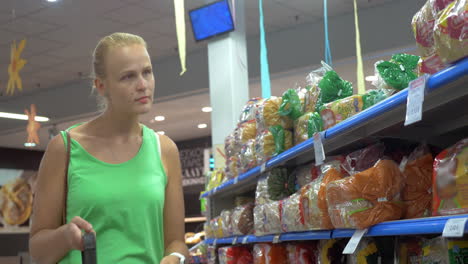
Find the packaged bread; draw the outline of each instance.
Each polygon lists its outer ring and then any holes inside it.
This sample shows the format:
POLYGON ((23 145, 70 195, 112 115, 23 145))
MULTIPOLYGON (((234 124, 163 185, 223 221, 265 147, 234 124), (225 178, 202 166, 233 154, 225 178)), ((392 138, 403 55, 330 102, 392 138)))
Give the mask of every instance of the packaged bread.
POLYGON ((390 96, 389 92, 385 90, 379 89, 375 89, 368 91, 362 96, 363 104, 362 110, 369 108, 390 96))
POLYGON ((278 125, 277 126, 273 126, 268 129, 259 132, 256 139, 256 146, 255 150, 257 157, 257 163, 260 164, 264 163, 274 156, 278 155, 293 146, 293 138, 291 132, 278 125))
POLYGON ((294 173, 298 187, 301 188, 319 177, 321 173, 320 171, 320 167, 315 165, 314 163, 310 163, 300 166, 298 166, 294 171, 294 173))
POLYGON ((328 211, 329 211, 329 207, 327 199, 327 191, 328 193, 327 185, 331 182, 342 179, 344 176, 339 169, 332 167, 325 172, 318 193, 318 197, 317 204, 319 209, 321 213, 319 214, 321 218, 320 222, 321 224, 321 229, 333 229, 334 227, 328 211))
POLYGON ((224 237, 224 235, 222 227, 223 226, 221 217, 219 216, 210 220, 210 227, 214 238, 220 238, 224 237))
POLYGON ((318 112, 308 112, 295 121, 294 126, 294 144, 296 145, 301 143, 312 137, 316 133, 324 130, 322 118, 318 112))
POLYGON ((28 181, 22 178, 17 178, 5 184, 0 190, 0 218, 2 224, 6 226, 18 226, 24 223, 28 220, 30 216, 32 211, 33 199, 33 194, 31 186, 28 181))
POLYGON ((277 234, 282 232, 281 226, 280 215, 281 214, 280 209, 280 201, 273 201, 267 204, 259 205, 255 206, 254 211, 254 231, 256 236, 260 236, 270 234, 277 234))
POLYGON ((397 263, 406 264, 418 264, 422 263, 423 255, 423 244, 425 240, 423 237, 414 236, 410 237, 398 237, 397 239, 396 250, 395 254, 398 260, 397 263))
POLYGON ((253 252, 254 264, 288 264, 288 253, 284 244, 276 244, 258 243, 260 244, 255 244, 253 248, 253 252))
POLYGON ((306 242, 302 242, 290 243, 286 245, 288 256, 288 264, 317 264, 317 241, 308 241, 306 242))
POLYGON ((321 110, 320 113, 323 123, 323 128, 326 129, 330 128, 337 124, 354 115, 362 111, 363 107, 363 95, 353 95, 348 97, 331 102, 324 105, 321 110))
POLYGON ((295 174, 289 172, 287 168, 283 167, 278 167, 266 172, 267 178, 267 187, 268 195, 269 199, 276 201, 281 200, 293 194, 296 190, 296 183, 295 174))
POLYGON ((302 215, 300 220, 303 221, 303 225, 305 226, 305 230, 309 230, 320 229, 322 226, 321 222, 323 216, 321 211, 318 206, 318 195, 321 185, 323 177, 319 175, 319 177, 310 182, 302 187, 299 191, 300 196, 299 201, 300 211, 302 215))
POLYGON ((243 173, 257 166, 257 160, 256 145, 256 141, 252 139, 253 140, 249 140, 244 144, 242 145, 241 152, 239 156, 240 161, 241 171, 239 171, 243 173))
POLYGON ((301 100, 302 106, 302 113, 314 112, 315 111, 317 102, 319 97, 320 91, 318 87, 318 85, 314 85, 310 82, 305 88, 301 88, 299 92, 298 93, 301 100))
POLYGON ((465 138, 454 145, 446 149, 436 156, 434 163, 433 170, 433 215, 446 215, 463 214, 468 213, 468 196, 464 194, 468 193, 468 138, 465 138))
POLYGON ((379 61, 375 63, 375 75, 377 78, 371 83, 379 89, 399 91, 408 87, 409 83, 413 80, 417 78, 417 70, 418 64, 420 57, 415 55, 407 54, 394 54, 390 61, 379 61))
POLYGON ((326 193, 328 208, 328 212, 332 223, 335 228, 351 228, 364 229, 381 222, 400 219, 403 216, 404 208, 400 201, 399 197, 404 185, 405 179, 398 166, 393 160, 381 160, 376 163, 374 167, 343 179, 334 181, 327 184, 326 193))
POLYGON ((256 117, 257 105, 262 99, 258 97, 250 99, 247 103, 246 103, 241 112, 238 123, 240 124, 241 123, 247 122, 253 120, 255 120, 256 117))
POLYGON ((412 21, 412 25, 414 36, 416 40, 418 50, 421 56, 426 57, 431 55, 435 53, 434 33, 435 19, 431 2, 427 1, 424 5, 413 17, 412 21))
POLYGON ((268 191, 268 179, 267 175, 263 175, 258 181, 257 183, 255 201, 255 205, 260 205, 268 203, 272 201, 269 196, 268 191))
POLYGON ((256 136, 257 132, 257 127, 255 119, 247 121, 246 121, 238 125, 239 130, 239 134, 240 138, 242 144, 244 144, 249 140, 254 140, 256 136))
POLYGON ((449 63, 454 62, 468 55, 468 24, 466 19, 468 11, 468 0, 457 0, 447 5, 447 6, 439 15, 435 23, 434 39, 438 54, 444 63, 449 63))
POLYGON ((280 202, 281 211, 281 227, 283 232, 291 232, 302 231, 307 230, 305 220, 304 211, 304 207, 301 206, 300 201, 300 193, 295 193, 280 202))
POLYGON ((348 81, 343 80, 335 71, 330 70, 325 73, 323 77, 319 83, 320 93, 318 101, 319 101, 319 104, 325 104, 341 99, 351 96, 353 93, 353 89, 352 84, 348 81))
POLYGON ((222 247, 218 249, 218 254, 219 264, 249 264, 253 263, 253 257, 251 252, 250 247, 244 246, 229 246, 227 247, 222 247))
POLYGON ((213 232, 212 227, 210 222, 205 222, 204 225, 204 230, 206 238, 213 238, 215 237, 213 232))
POLYGON ((231 222, 232 220, 232 211, 230 210, 223 210, 220 215, 221 225, 222 232, 224 237, 231 236, 233 233, 231 222))
POLYGON ((346 156, 344 161, 341 166, 349 175, 353 175, 373 167, 376 163, 376 162, 384 157, 385 147, 384 143, 376 143, 361 149, 352 152, 346 156))
POLYGON ((245 205, 236 207, 233 211, 231 216, 231 220, 232 228, 233 235, 245 235, 253 233, 254 221, 253 210, 254 206, 253 202, 245 205))
POLYGON ((229 157, 226 161, 226 165, 225 172, 227 178, 230 179, 232 179, 239 176, 238 168, 240 167, 239 162, 239 157, 238 155, 236 156, 229 157))
POLYGON ((213 245, 208 245, 207 248, 207 263, 210 264, 217 264, 217 246, 213 245))
POLYGON ((257 130, 263 130, 267 129, 272 126, 280 126, 286 129, 291 129, 293 126, 292 120, 288 117, 284 117, 279 114, 279 110, 282 103, 282 98, 273 96, 269 98, 259 101, 256 113, 257 130))
POLYGON ((289 89, 283 94, 282 99, 282 103, 278 111, 281 116, 290 118, 291 120, 295 120, 298 118, 303 114, 302 109, 301 101, 298 93, 297 90, 293 89, 289 89))
POLYGON ((421 145, 416 148, 407 160, 403 161, 403 172, 406 179, 404 187, 401 196, 406 208, 404 218, 406 219, 413 218, 426 217, 431 215, 432 190, 433 158, 427 146, 421 145))

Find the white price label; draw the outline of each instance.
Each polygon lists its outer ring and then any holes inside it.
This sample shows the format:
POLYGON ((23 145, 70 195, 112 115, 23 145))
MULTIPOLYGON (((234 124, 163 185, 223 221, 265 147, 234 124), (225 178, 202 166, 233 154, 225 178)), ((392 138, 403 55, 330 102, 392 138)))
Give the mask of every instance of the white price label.
POLYGON ((266 163, 263 163, 260 168, 260 172, 263 173, 265 172, 266 168, 266 163))
POLYGON ((242 244, 247 244, 248 242, 248 236, 245 236, 242 240, 242 244))
POLYGON ((422 111, 426 82, 426 75, 424 75, 415 80, 411 81, 408 88, 408 90, 406 116, 404 125, 407 126, 416 122, 420 121, 422 118, 422 111))
POLYGON ((465 225, 468 219, 468 218, 455 218, 453 219, 448 219, 444 227, 444 229, 442 235, 444 237, 463 237, 465 228, 465 225))
POLYGON ((343 251, 343 254, 353 254, 356 250, 362 238, 368 230, 366 229, 362 229, 364 230, 356 230, 343 251))
POLYGON ((315 159, 315 163, 317 166, 323 164, 323 163, 325 159, 325 154, 323 145, 322 140, 322 133, 315 133, 313 137, 314 139, 314 147, 315 159))
POLYGON ((233 245, 237 244, 238 240, 238 237, 237 236, 233 238, 232 245, 233 245))
POLYGON ((276 244, 280 242, 280 234, 276 235, 273 237, 272 243, 276 244))
POLYGON ((214 239, 213 244, 215 247, 217 244, 217 239, 214 239))
POLYGON ((234 178, 234 180, 233 184, 236 185, 238 182, 239 177, 238 176, 234 178))

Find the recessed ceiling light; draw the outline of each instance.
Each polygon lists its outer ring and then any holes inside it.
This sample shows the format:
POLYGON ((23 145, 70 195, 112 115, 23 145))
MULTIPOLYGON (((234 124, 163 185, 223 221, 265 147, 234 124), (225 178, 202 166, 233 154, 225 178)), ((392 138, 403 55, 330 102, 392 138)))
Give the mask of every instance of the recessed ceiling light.
POLYGON ((202 112, 211 112, 212 111, 212 107, 203 107, 202 110, 202 112))
POLYGON ((163 131, 158 131, 157 133, 161 135, 165 135, 165 132, 163 131))
POLYGON ((30 143, 28 142, 23 144, 25 145, 23 146, 28 147, 34 147, 37 145, 34 143, 30 143))
POLYGON ((58 0, 47 0, 47 2, 56 2, 58 0))
MULTIPOLYGON (((0 118, 5 118, 21 120, 28 120, 28 116, 23 114, 19 114, 3 112, 0 112, 0 118)), ((40 116, 36 116, 35 119, 35 121, 40 122, 45 122, 49 121, 49 118, 40 116)))
POLYGON ((155 119, 157 121, 164 121, 165 119, 165 117, 163 116, 156 116, 155 119))
POLYGON ((376 81, 377 80, 377 76, 366 76, 365 79, 366 81, 371 82, 376 81))
POLYGON ((201 123, 203 124, 198 124, 198 128, 202 129, 207 128, 207 124, 201 123))

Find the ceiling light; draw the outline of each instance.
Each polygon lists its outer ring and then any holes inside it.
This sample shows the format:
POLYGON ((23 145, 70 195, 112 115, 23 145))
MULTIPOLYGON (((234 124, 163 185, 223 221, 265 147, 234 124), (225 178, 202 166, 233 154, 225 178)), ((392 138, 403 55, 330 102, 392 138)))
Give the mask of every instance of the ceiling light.
POLYGON ((157 133, 161 135, 165 135, 165 132, 163 131, 158 131, 157 133))
MULTIPOLYGON (((0 118, 5 118, 21 120, 28 120, 28 116, 23 114, 19 114, 3 112, 0 112, 0 118)), ((40 116, 36 116, 35 119, 35 121, 41 122, 45 122, 49 121, 49 118, 40 116)))
POLYGON ((375 75, 371 76, 366 76, 365 79, 366 81, 371 82, 376 81, 377 80, 377 76, 373 76, 375 75))
POLYGON ((207 128, 207 124, 201 123, 203 124, 198 124, 198 128, 202 129, 207 128))
POLYGON ((56 2, 58 0, 47 0, 47 2, 56 2))
POLYGON ((156 116, 155 119, 157 121, 164 121, 165 119, 165 117, 163 116, 156 116))
POLYGON ((34 143, 30 143, 28 142, 23 144, 25 145, 23 146, 28 147, 34 147, 37 145, 34 143))
POLYGON ((212 112, 212 107, 203 107, 202 110, 202 112, 212 112))

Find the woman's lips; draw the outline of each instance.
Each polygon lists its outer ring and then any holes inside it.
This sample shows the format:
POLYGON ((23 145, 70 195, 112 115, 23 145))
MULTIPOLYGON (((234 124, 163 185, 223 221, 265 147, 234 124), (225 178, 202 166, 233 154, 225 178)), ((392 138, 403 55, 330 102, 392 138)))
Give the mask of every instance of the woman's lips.
POLYGON ((141 102, 140 103, 144 104, 148 103, 149 99, 149 97, 147 96, 139 98, 135 101, 141 102))

